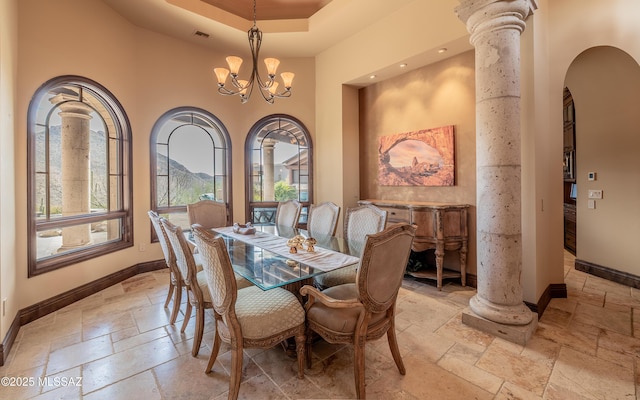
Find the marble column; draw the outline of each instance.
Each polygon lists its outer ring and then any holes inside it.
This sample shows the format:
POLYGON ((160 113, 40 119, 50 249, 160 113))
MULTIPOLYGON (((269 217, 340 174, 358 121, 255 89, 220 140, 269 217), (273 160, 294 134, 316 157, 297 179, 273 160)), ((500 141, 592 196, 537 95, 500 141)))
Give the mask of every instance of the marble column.
POLYGON ((271 201, 275 200, 275 196, 274 189, 275 185, 274 174, 274 153, 276 141, 272 139, 264 139, 262 143, 263 155, 263 188, 264 192, 262 201, 271 201))
POLYGON ((476 95, 477 234, 477 293, 470 301, 470 312, 463 313, 463 323, 518 343, 526 342, 537 326, 537 319, 523 302, 522 277, 521 186, 520 57, 520 36, 525 27, 525 20, 536 7, 534 0, 461 0, 456 10, 459 18, 466 24, 471 36, 470 40, 475 49, 476 95))
MULTIPOLYGON (((58 95, 50 100, 54 103, 59 103, 61 122, 61 150, 62 216, 69 216, 90 213, 90 122, 92 109, 85 104, 77 101, 67 101, 63 95, 58 95)), ((62 245, 57 251, 61 252, 91 244, 91 228, 89 224, 62 228, 62 245)))

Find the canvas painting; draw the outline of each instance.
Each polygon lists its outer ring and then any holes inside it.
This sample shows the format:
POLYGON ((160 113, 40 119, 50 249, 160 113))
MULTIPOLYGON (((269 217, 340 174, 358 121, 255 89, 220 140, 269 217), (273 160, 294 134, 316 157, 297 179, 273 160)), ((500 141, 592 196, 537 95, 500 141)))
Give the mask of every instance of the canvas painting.
POLYGON ((454 177, 455 173, 454 156, 454 126, 450 125, 441 127, 391 135, 381 137, 379 141, 379 158, 378 181, 379 185, 392 186, 451 186, 455 184, 454 177))

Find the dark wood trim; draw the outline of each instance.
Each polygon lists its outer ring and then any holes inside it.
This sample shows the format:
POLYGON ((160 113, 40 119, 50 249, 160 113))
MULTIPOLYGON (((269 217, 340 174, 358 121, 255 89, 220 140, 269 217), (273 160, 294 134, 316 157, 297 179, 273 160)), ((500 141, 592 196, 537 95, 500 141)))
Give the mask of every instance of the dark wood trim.
POLYGON ((0 345, 0 366, 4 365, 8 357, 9 352, 18 334, 20 326, 20 319, 19 317, 20 313, 18 312, 8 330, 6 335, 4 339, 0 345))
POLYGON ((468 274, 467 272, 466 277, 466 285, 475 288, 477 288, 477 276, 472 274, 468 274))
POLYGON ((139 274, 167 268, 164 260, 158 260, 140 263, 116 272, 60 294, 27 307, 19 310, 2 343, 0 349, 0 366, 3 366, 5 361, 18 333, 20 327, 26 324, 60 309, 75 302, 139 274))
POLYGON ((538 319, 540 318, 546 309, 551 299, 556 298, 567 298, 567 288, 565 283, 560 284, 550 284, 539 298, 537 303, 531 303, 525 301, 525 305, 533 312, 538 313, 538 319))
POLYGON ((587 261, 576 259, 574 265, 575 269, 611 281, 635 288, 640 288, 640 277, 626 272, 615 270, 611 268, 592 263, 587 261))

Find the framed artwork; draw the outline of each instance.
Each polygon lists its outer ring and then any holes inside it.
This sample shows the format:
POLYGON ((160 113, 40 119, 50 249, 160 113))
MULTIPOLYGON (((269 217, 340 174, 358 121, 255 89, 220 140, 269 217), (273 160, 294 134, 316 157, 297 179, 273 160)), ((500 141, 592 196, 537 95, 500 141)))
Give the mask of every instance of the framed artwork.
POLYGON ((455 164, 454 125, 440 127, 379 137, 379 151, 378 184, 385 186, 454 186, 455 164))

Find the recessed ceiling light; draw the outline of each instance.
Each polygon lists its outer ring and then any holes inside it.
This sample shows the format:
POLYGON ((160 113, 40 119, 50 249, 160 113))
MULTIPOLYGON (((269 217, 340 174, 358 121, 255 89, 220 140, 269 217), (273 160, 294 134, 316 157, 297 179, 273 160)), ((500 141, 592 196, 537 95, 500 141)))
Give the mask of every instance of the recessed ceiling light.
POLYGON ((406 63, 402 63, 398 66, 401 68, 403 68, 407 67, 408 64, 406 63))
POLYGON ((440 54, 445 52, 449 49, 445 48, 440 48, 439 50, 438 48, 438 53, 440 53, 440 54))
POLYGON ((374 79, 378 76, 374 74, 373 74, 369 76, 369 79, 374 79))

